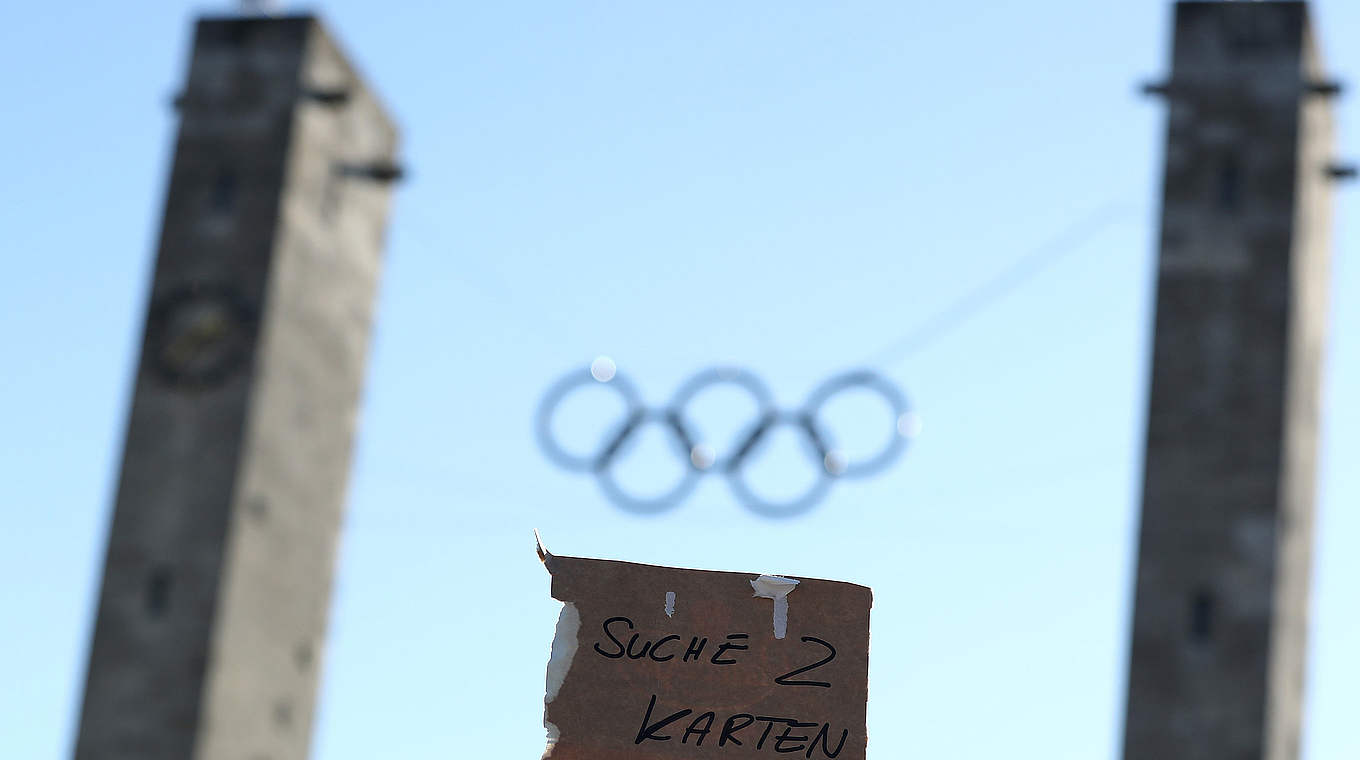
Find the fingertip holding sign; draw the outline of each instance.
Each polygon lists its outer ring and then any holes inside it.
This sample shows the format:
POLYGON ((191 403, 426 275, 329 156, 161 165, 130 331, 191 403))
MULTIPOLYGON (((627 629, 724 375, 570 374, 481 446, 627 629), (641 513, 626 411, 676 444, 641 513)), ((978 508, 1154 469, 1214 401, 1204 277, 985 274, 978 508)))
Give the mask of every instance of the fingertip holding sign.
POLYGON ((548 662, 544 722, 549 738, 544 760, 644 760, 720 756, 735 748, 763 753, 855 760, 865 758, 870 589, 850 583, 791 577, 670 568, 616 561, 554 556, 537 542, 538 553, 552 577, 552 595, 563 603, 548 662), (788 595, 798 588, 798 614, 790 618, 788 595), (775 603, 773 627, 768 607, 752 599, 768 599, 775 603), (676 615, 676 599, 685 599, 685 615, 676 615))

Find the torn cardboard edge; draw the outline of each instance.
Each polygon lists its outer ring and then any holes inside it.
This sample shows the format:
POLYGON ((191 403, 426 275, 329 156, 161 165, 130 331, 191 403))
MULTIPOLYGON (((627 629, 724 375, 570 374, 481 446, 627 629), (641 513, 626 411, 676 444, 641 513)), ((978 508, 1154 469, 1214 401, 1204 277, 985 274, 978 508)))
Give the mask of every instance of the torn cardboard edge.
MULTIPOLYGON (((776 584, 781 582, 796 585, 802 582, 819 582, 839 584, 871 592, 871 588, 853 582, 833 579, 806 577, 800 579, 787 575, 764 574, 706 568, 691 568, 635 562, 624 560, 597 558, 574 558, 603 562, 609 562, 636 566, 642 568, 653 568, 665 570, 687 571, 736 575, 752 575, 753 590, 755 590, 754 582, 763 578, 776 579, 776 584)), ((555 559, 559 558, 544 547, 539 530, 532 530, 535 540, 535 554, 551 575, 554 573, 555 559)), ((563 559, 573 559, 563 554, 563 559)), ((754 596, 763 596, 761 593, 754 596)))

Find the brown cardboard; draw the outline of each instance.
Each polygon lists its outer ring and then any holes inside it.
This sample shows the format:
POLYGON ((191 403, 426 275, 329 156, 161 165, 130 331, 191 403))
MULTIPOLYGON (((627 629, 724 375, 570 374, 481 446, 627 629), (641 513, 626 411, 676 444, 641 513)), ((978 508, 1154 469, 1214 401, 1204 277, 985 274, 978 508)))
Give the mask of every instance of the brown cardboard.
POLYGON ((545 715, 550 741, 543 758, 554 760, 646 760, 666 758, 779 757, 865 759, 870 589, 851 583, 801 578, 789 595, 785 638, 775 638, 774 600, 755 596, 751 582, 762 574, 694 570, 542 554, 552 578, 552 596, 565 604, 549 668, 545 715), (674 592, 674 615, 667 616, 667 592, 674 592), (833 646, 836 656, 818 667, 794 673, 827 658, 833 646))

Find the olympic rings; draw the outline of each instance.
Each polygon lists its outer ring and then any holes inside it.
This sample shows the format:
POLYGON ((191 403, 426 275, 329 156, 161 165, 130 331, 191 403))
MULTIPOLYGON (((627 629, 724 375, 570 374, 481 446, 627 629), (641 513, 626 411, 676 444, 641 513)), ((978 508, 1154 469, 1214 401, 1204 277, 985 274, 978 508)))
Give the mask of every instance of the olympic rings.
POLYGON ((588 368, 570 372, 552 385, 542 399, 535 417, 535 435, 545 456, 566 470, 594 473, 604 494, 619 507, 635 513, 654 514, 673 508, 688 495, 707 472, 723 473, 737 499, 755 513, 769 517, 790 517, 807 512, 823 499, 835 479, 863 478, 887 468, 904 452, 914 421, 906 398, 892 382, 871 370, 856 370, 833 376, 815 388, 799 410, 778 410, 766 385, 750 371, 733 367, 715 367, 697 373, 680 386, 665 407, 646 407, 635 387, 608 359, 599 359, 588 368), (816 459, 817 480, 805 493, 787 501, 773 502, 758 495, 746 482, 745 465, 768 435, 779 426, 793 427, 801 434, 806 452, 816 459), (891 409, 890 440, 872 456, 852 461, 837 447, 819 418, 826 404, 839 394, 850 389, 865 389, 881 397, 891 409), (641 497, 628 493, 617 481, 613 465, 637 432, 648 425, 662 425, 678 456, 686 461, 684 473, 670 489, 656 497, 641 497), (624 406, 622 419, 608 428, 597 451, 588 455, 570 452, 562 446, 552 432, 552 419, 559 405, 575 391, 600 384, 617 394, 624 406), (756 407, 756 419, 742 430, 722 458, 716 455, 685 411, 690 402, 700 394, 720 385, 734 386, 750 396, 756 407))

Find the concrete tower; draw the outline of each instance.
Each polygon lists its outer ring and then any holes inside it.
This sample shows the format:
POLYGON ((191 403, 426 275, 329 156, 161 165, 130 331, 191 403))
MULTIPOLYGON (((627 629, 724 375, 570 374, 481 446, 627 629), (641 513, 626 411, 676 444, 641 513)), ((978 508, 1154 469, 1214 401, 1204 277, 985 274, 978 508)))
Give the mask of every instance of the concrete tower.
POLYGON ((210 19, 198 22, 186 88, 177 102, 181 119, 110 534, 75 755, 78 760, 302 760, 307 754, 337 543, 382 245, 397 133, 381 107, 316 20, 308 17, 210 19))
POLYGON ((1171 80, 1155 90, 1165 93, 1169 106, 1154 344, 1124 753, 1126 760, 1288 760, 1299 755, 1322 355, 1328 281, 1330 98, 1338 89, 1324 81, 1318 46, 1303 2, 1181 2, 1176 7, 1171 80))

